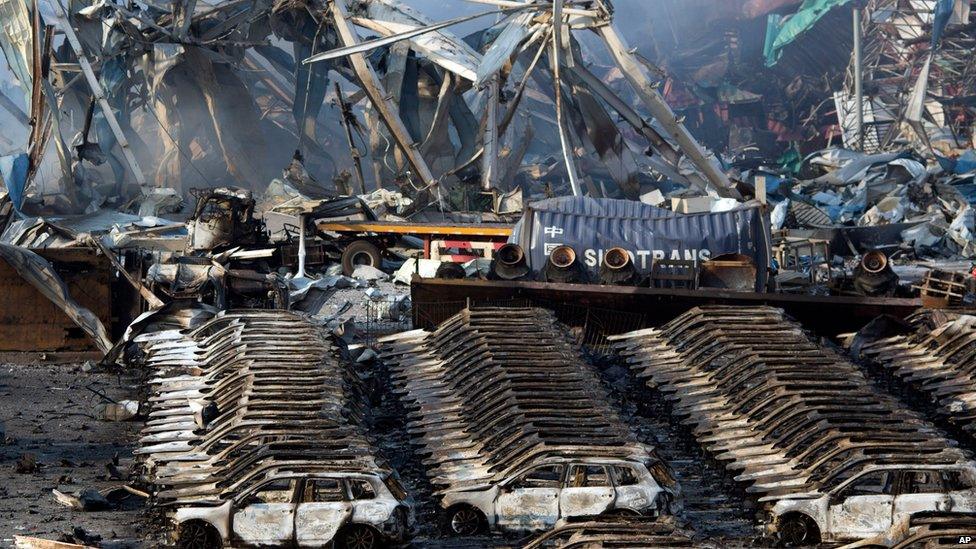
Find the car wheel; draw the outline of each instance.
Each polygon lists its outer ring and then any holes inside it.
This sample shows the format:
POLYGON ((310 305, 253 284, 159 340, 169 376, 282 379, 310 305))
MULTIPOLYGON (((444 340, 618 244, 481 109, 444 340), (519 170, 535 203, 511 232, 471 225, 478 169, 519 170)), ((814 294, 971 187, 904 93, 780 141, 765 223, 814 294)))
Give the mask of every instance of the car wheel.
POLYGON ((801 515, 794 515, 780 519, 780 523, 778 529, 778 533, 781 544, 786 547, 802 547, 820 544, 820 536, 816 524, 808 517, 801 515))
POLYGON ((344 276, 352 276, 357 266, 364 265, 380 268, 382 261, 382 255, 380 249, 372 243, 366 240, 357 240, 346 246, 342 253, 341 262, 344 276))
POLYGON ((451 534, 462 536, 471 536, 484 532, 485 521, 481 513, 476 509, 470 506, 465 506, 454 507, 448 514, 447 526, 451 534))
POLYGON ((203 522, 194 521, 181 524, 179 530, 179 536, 178 547, 181 549, 220 549, 222 546, 222 541, 218 532, 210 525, 203 522))
POLYGON ((374 549, 380 547, 380 537, 376 530, 367 526, 358 525, 354 525, 345 530, 341 537, 341 547, 344 549, 374 549))

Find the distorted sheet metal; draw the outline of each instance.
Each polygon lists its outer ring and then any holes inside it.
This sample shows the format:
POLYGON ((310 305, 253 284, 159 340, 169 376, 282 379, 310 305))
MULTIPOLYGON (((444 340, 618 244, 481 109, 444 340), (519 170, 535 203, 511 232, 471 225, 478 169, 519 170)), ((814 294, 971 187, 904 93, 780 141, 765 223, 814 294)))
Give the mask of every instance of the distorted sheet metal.
POLYGON ((112 342, 105 327, 95 314, 88 309, 81 306, 72 298, 65 283, 47 260, 27 249, 0 242, 0 256, 28 282, 53 303, 59 307, 70 318, 91 338, 103 353, 108 353, 112 346, 112 342))

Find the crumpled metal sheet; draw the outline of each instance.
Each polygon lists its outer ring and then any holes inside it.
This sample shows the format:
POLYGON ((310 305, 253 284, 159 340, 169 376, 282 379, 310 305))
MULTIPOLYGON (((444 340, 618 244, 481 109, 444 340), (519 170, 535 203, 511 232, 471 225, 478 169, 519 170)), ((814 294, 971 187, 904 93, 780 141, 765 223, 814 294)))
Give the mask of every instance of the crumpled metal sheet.
POLYGON ((23 0, 0 0, 0 48, 3 52, 8 66, 23 88, 29 99, 32 87, 31 68, 31 59, 32 33, 28 3, 23 0))
POLYGON ((0 256, 27 281, 52 302, 88 334, 103 353, 108 353, 112 346, 112 342, 103 324, 93 312, 77 303, 71 296, 65 283, 46 260, 30 250, 0 242, 0 256))
MULTIPOLYGON (((463 41, 446 30, 424 34, 409 40, 414 49, 425 54, 430 60, 446 69, 470 81, 477 81, 477 75, 482 56, 463 41)), ((432 25, 433 21, 420 12, 394 0, 373 0, 364 4, 353 1, 348 1, 350 13, 356 15, 357 4, 365 8, 365 17, 355 17, 355 22, 381 34, 390 35, 432 25)))

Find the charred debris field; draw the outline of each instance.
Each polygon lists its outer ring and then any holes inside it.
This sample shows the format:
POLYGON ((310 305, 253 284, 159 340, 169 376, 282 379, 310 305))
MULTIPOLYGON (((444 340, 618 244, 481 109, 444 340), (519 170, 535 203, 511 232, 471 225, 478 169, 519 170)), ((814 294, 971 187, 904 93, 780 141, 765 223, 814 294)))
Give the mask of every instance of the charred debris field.
POLYGON ((976 75, 976 10, 965 0, 0 0, 0 545, 25 549, 291 547, 725 548, 730 547, 959 548, 976 546, 976 75))
MULTIPOLYGON (((555 457, 540 462, 563 466, 562 487, 573 486, 574 461, 604 468, 608 485, 619 491, 631 485, 617 471, 638 452, 656 486, 668 489, 667 504, 642 517, 627 511, 557 524, 556 529, 601 540, 633 539, 633 547, 772 547, 782 545, 781 533, 762 531, 765 506, 744 478, 756 448, 765 449, 758 467, 766 471, 774 450, 786 454, 790 466, 767 473, 795 492, 789 479, 803 473, 806 491, 812 483, 839 482, 821 468, 802 468, 804 458, 826 437, 822 452, 838 457, 842 469, 849 448, 881 447, 896 471, 950 471, 941 482, 963 482, 972 441, 963 423, 934 403, 922 381, 899 373, 897 360, 931 361, 944 358, 944 351, 911 354, 942 336, 956 342, 969 317, 934 313, 916 315, 894 337, 856 341, 852 351, 805 331, 777 309, 695 308, 662 328, 628 333, 599 348, 577 345, 580 335, 543 309, 467 309, 434 332, 412 332, 378 338, 379 356, 355 357, 361 350, 289 313, 219 315, 195 331, 210 338, 238 329, 228 348, 244 352, 249 381, 259 385, 261 348, 291 364, 295 352, 332 371, 308 394, 312 410, 322 409, 315 396, 344 401, 323 424, 289 417, 305 405, 287 407, 270 423, 237 418, 241 428, 221 424, 226 404, 202 406, 207 428, 188 427, 194 436, 160 437, 160 397, 174 388, 185 400, 187 385, 167 389, 164 376, 151 376, 184 360, 174 351, 175 334, 145 337, 144 352, 129 369, 109 369, 90 362, 64 365, 12 364, 4 366, 4 461, 7 479, 2 516, 22 546, 35 537, 97 547, 151 547, 173 544, 173 500, 191 509, 240 477, 323 479, 351 469, 386 480, 368 490, 390 485, 389 495, 410 507, 410 531, 399 541, 389 538, 376 546, 451 547, 495 547, 558 546, 561 535, 537 539, 525 530, 476 523, 476 530, 458 532, 457 517, 444 499, 455 497, 441 474, 456 475, 464 491, 486 483, 469 481, 488 453, 529 446, 555 457), (684 402, 698 393, 720 391, 729 381, 752 379, 727 400, 775 402, 777 392, 795 395, 756 421, 784 414, 796 417, 816 415, 821 421, 780 420, 780 432, 807 432, 804 444, 749 442, 747 438, 778 433, 757 424, 746 437, 740 428, 748 405, 730 406, 722 419, 734 421, 726 435, 715 436, 696 415, 722 406, 704 403, 689 409, 684 402), (259 434, 266 458, 281 465, 262 467, 262 460, 227 463, 233 451, 182 472, 170 443, 236 430, 259 434), (608 449, 604 432, 594 445, 585 433, 589 409, 598 409, 603 431, 618 423, 630 450, 608 449), (672 390, 683 356, 694 356, 713 381, 672 390), (545 400, 561 398, 550 389, 585 381, 587 401, 546 413, 545 400), (836 403, 813 397, 830 384, 831 368, 847 368, 838 383, 861 399, 878 399, 862 408, 842 394, 836 403), (447 424, 458 421, 479 451, 465 453, 467 442, 452 450, 447 424), (649 354, 640 351, 669 333, 703 342, 704 349, 687 340, 649 354), (831 406, 848 415, 865 414, 866 427, 831 419, 831 406), (552 431, 573 416, 574 447, 552 431), (287 325, 301 350, 266 334, 287 325), (776 356, 790 357, 790 367, 779 371, 783 378, 799 375, 789 384, 777 383, 776 356), (468 377, 472 384, 462 392, 441 390, 468 377), (804 362, 825 368, 804 382, 804 362), (888 441, 899 436, 918 442, 902 450, 888 441), (468 416, 463 408, 484 401, 493 405, 468 416), (648 369, 648 360, 668 366, 655 377, 648 369), (553 360, 575 372, 563 380, 553 360), (758 320, 764 324, 757 334, 742 329, 758 320), (468 460, 464 468, 444 467, 453 459, 468 460), (735 379, 720 376, 729 367, 740 368, 735 379), (728 441, 745 436, 744 451, 728 441), (546 371, 532 383, 531 367, 546 371), (452 360, 466 366, 451 375, 452 360), (478 381, 479 370, 493 382, 478 381), (818 389, 799 390, 812 381, 818 389), (519 437, 504 436, 514 428, 519 437)), ((289 380, 275 376, 242 396, 255 409, 275 408, 273 394, 289 380)), ((516 509, 529 530, 547 513, 526 491, 516 509)), ((944 532, 966 531, 965 515, 945 514, 949 522, 944 532)), ((209 392, 208 402, 228 402, 209 392)), ((315 375, 298 385, 306 392, 315 375)), ((829 537, 822 546, 838 546, 829 537)))

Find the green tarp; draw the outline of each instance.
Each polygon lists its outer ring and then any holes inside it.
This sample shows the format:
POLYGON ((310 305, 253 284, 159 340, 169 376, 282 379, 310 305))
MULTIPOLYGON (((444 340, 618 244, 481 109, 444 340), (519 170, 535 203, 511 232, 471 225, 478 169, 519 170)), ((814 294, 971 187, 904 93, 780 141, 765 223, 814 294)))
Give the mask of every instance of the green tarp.
POLYGON ((800 35, 809 30, 825 15, 833 8, 848 4, 851 0, 805 0, 795 14, 785 17, 775 14, 770 15, 767 20, 767 27, 764 51, 767 67, 775 66, 782 54, 782 50, 797 39, 800 35))

